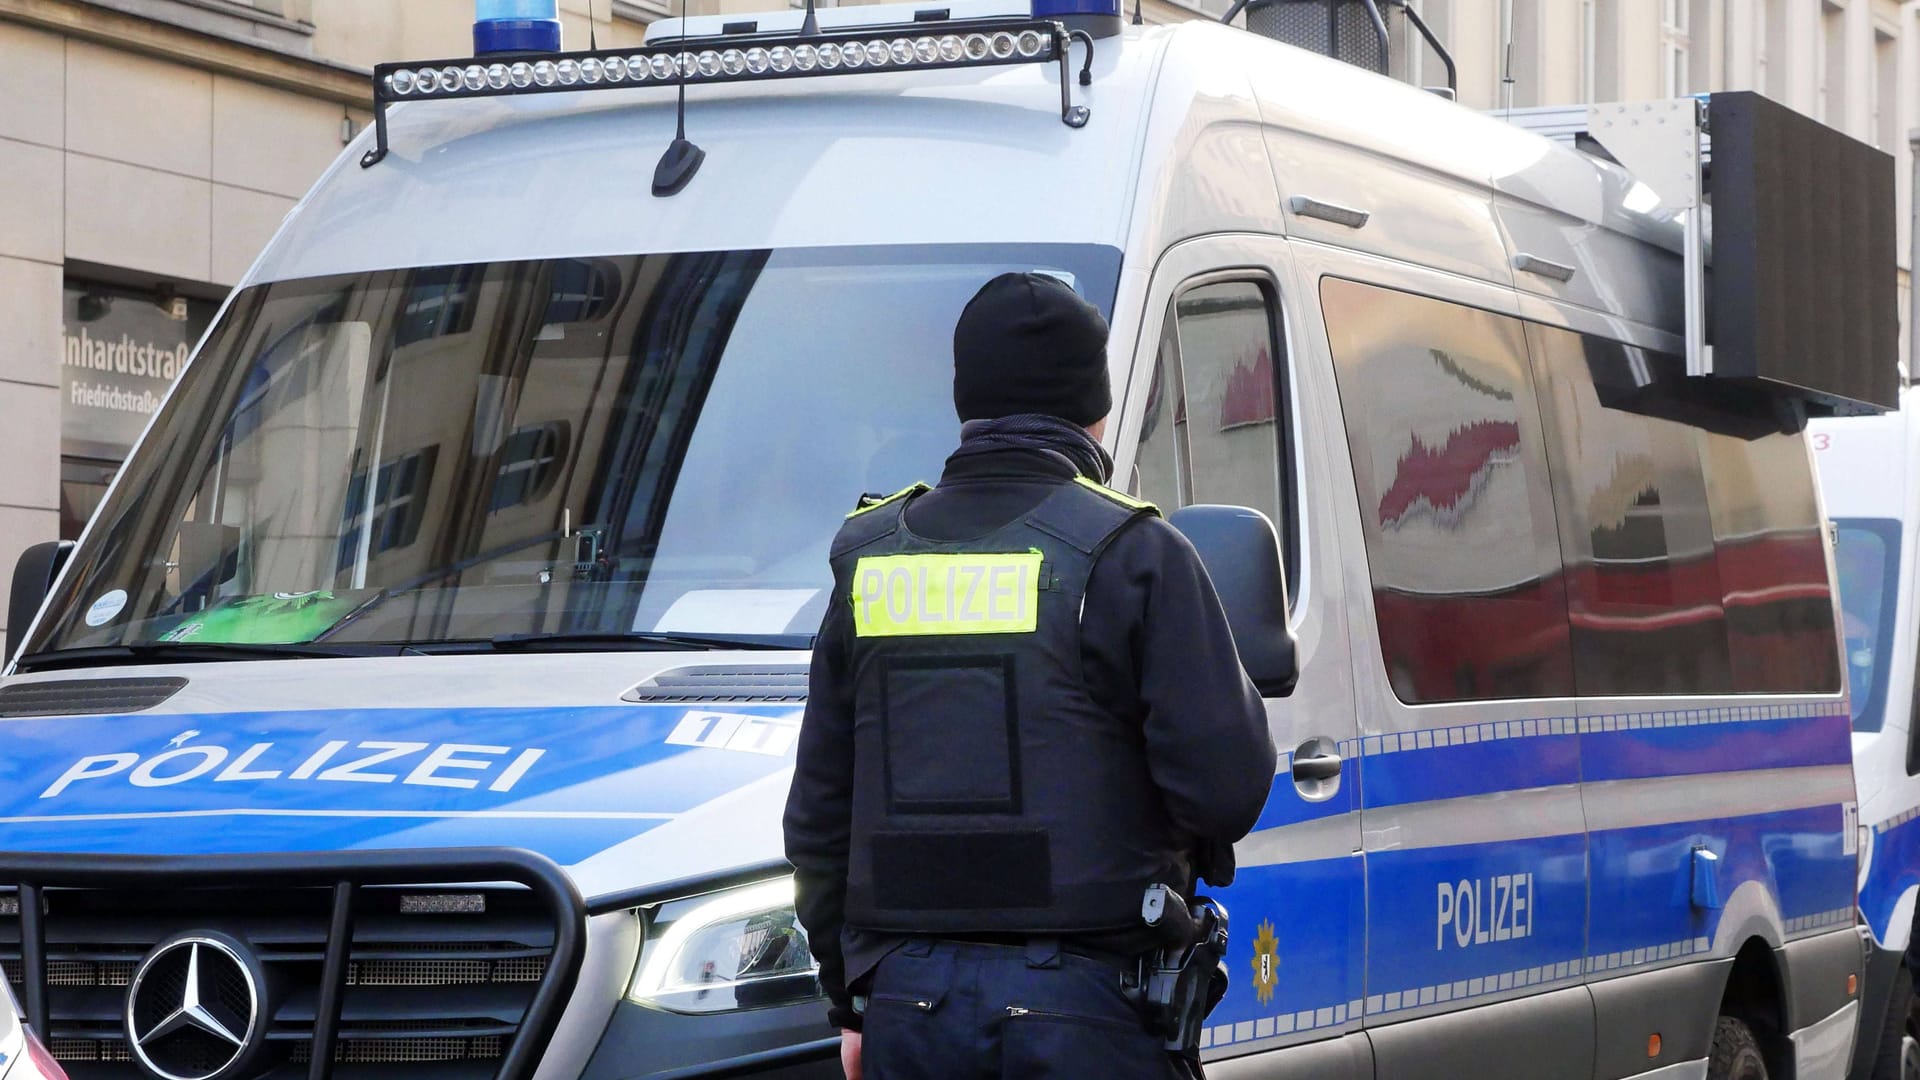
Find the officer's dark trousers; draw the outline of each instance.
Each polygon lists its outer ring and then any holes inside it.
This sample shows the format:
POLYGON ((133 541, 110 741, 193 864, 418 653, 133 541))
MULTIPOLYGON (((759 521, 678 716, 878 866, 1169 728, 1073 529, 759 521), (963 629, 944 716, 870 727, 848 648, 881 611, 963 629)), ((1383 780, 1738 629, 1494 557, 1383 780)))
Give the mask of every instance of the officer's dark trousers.
POLYGON ((867 1080, 1167 1080, 1183 1075, 1122 992, 1120 969, 1104 962, 1042 946, 1017 947, 955 942, 915 941, 885 958, 873 976, 864 1020, 863 1063, 867 1080))

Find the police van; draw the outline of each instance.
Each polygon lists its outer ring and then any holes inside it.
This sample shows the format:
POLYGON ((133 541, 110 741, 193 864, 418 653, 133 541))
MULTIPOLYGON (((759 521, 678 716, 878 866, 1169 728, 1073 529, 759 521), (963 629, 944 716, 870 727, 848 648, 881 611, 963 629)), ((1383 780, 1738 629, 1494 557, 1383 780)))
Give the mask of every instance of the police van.
POLYGON ((1910 385, 1901 391, 1901 410, 1889 415, 1815 421, 1809 429, 1832 531, 1842 618, 1862 834, 1859 906, 1873 942, 1854 1075, 1858 1080, 1920 1077, 1920 1024, 1915 1020, 1912 967, 1915 896, 1920 894, 1920 857, 1914 846, 1920 832, 1920 755, 1914 744, 1916 669, 1915 545, 1920 497, 1913 470, 1920 457, 1920 397, 1910 385))
POLYGON ((479 57, 381 66, 375 123, 298 204, 236 290, 77 545, 34 548, 15 570, 11 623, 20 637, 0 692, 0 956, 32 1027, 75 1078, 836 1076, 835 1057, 779 835, 812 635, 828 602, 827 546, 856 498, 936 476, 958 432, 949 401, 951 328, 966 298, 998 272, 1035 269, 1066 280, 1110 319, 1117 485, 1166 509, 1208 561, 1284 755, 1267 811, 1237 852, 1227 993, 1200 1035, 1211 1076, 1842 1078, 1852 1058, 1865 954, 1855 915, 1858 817, 1831 559, 1804 431, 1806 416, 1892 407, 1891 164, 1881 155, 1746 94, 1593 115, 1570 146, 1313 52, 1223 25, 1131 26, 1111 0, 945 0, 660 22, 638 49, 561 54, 546 19, 482 20, 479 57), (1819 184, 1781 162, 1829 162, 1819 184))

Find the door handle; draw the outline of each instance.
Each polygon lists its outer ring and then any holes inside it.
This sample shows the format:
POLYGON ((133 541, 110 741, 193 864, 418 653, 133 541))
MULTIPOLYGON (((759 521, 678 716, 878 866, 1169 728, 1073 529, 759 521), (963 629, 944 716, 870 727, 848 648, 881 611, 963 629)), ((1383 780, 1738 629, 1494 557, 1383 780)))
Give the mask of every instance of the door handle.
POLYGON ((1339 755, 1331 752, 1312 754, 1304 756, 1296 752, 1291 765, 1292 777, 1296 783, 1330 781, 1340 776, 1343 762, 1339 755))

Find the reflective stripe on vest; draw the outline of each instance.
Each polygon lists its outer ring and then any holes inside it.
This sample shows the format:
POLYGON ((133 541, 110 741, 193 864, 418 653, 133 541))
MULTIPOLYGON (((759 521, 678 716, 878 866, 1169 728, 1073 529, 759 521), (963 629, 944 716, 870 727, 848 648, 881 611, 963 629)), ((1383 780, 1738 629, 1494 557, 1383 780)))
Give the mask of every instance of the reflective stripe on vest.
POLYGON ((1041 551, 1018 553, 913 554, 862 557, 856 564, 851 594, 857 637, 1034 633, 1037 627, 1041 551))

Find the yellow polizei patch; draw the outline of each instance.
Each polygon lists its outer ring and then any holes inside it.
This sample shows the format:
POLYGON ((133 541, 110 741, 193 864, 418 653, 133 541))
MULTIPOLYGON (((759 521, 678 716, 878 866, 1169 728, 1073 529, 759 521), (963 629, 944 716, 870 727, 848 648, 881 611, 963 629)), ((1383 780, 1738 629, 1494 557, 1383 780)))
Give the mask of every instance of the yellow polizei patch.
POLYGON ((1036 630, 1042 554, 1038 550, 1021 553, 918 554, 862 557, 856 565, 851 594, 857 637, 1032 633, 1036 630))

